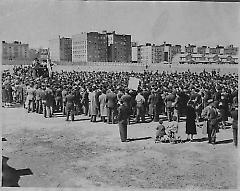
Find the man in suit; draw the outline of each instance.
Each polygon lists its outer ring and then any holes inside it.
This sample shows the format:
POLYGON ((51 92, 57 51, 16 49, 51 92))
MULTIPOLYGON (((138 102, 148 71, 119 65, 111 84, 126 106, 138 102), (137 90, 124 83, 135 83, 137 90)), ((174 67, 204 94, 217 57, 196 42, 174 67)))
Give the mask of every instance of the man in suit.
POLYGON ((110 123, 110 120, 113 124, 114 122, 114 117, 115 111, 117 107, 117 94, 115 94, 113 89, 111 89, 111 92, 107 93, 106 98, 107 106, 108 110, 108 114, 107 123, 110 123))
POLYGON ((215 144, 216 140, 216 134, 218 131, 218 123, 220 119, 218 115, 217 109, 218 101, 214 101, 211 106, 209 110, 208 111, 207 117, 209 122, 208 129, 207 134, 208 132, 209 143, 215 144))
MULTIPOLYGON (((233 107, 231 112, 231 116, 233 119, 232 125, 233 133, 233 142, 235 147, 237 147, 238 143, 238 103, 239 102, 235 101, 234 105, 234 107, 233 107)), ((236 101, 237 97, 235 97, 235 99, 236 101)))
POLYGON ((75 102, 74 90, 69 90, 68 94, 66 96, 66 121, 69 121, 69 117, 71 114, 71 121, 74 121, 74 103, 75 105, 74 100, 75 102))
POLYGON ((31 83, 29 88, 27 89, 27 93, 28 107, 27 106, 28 110, 28 114, 31 110, 32 112, 36 109, 34 107, 35 93, 35 89, 33 88, 34 84, 32 83, 31 83))
POLYGON ((60 86, 57 86, 56 89, 55 95, 56 111, 62 111, 62 91, 60 86))
POLYGON ((83 88, 82 98, 81 102, 83 106, 84 111, 84 115, 87 116, 88 115, 89 107, 89 95, 87 90, 84 86, 83 88))
POLYGON ((120 136, 121 142, 127 142, 127 120, 129 119, 130 115, 130 111, 128 107, 126 102, 120 101, 120 105, 121 104, 119 108, 118 109, 118 120, 120 136))
POLYGON ((103 122, 105 122, 105 117, 107 117, 107 110, 106 95, 106 90, 104 89, 100 92, 102 92, 100 96, 99 96, 100 114, 102 123, 103 122))
POLYGON ((137 104, 136 106, 137 110, 136 119, 136 123, 138 123, 140 118, 141 118, 141 121, 144 122, 145 122, 145 114, 144 107, 145 99, 142 94, 142 90, 139 90, 137 95, 135 99, 137 104))
POLYGON ((46 94, 46 110, 48 114, 48 117, 51 118, 53 114, 53 108, 54 96, 53 91, 50 86, 50 84, 47 84, 45 92, 46 94))
POLYGON ((94 90, 89 94, 90 108, 91 122, 96 122, 96 117, 98 113, 98 101, 97 94, 97 90, 96 86, 93 86, 92 90, 94 90))
POLYGON ((42 95, 44 92, 40 85, 39 86, 38 85, 35 93, 36 97, 36 101, 35 99, 36 103, 36 113, 40 113, 38 114, 42 113, 42 95))
MULTIPOLYGON (((123 94, 120 100, 120 101, 125 102, 127 106, 129 109, 130 112, 131 110, 131 99, 132 99, 130 94, 129 96, 129 92, 127 88, 124 92, 124 96, 123 94)), ((129 114, 128 124, 130 124, 130 116, 129 114)))
POLYGON ((63 115, 66 115, 66 102, 67 88, 65 84, 63 88, 61 95, 62 93, 62 109, 63 115))

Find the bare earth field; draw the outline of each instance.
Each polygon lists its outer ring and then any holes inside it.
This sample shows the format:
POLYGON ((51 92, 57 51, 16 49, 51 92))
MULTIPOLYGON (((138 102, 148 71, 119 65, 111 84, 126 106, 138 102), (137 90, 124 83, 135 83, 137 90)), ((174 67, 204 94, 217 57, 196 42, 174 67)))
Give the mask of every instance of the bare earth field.
MULTIPOLYGON (((5 187, 15 183, 22 187, 66 187, 88 189, 101 189, 105 190, 114 189, 128 189, 139 190, 142 188, 148 189, 152 188, 171 189, 232 189, 237 188, 237 149, 233 148, 232 137, 232 129, 221 130, 217 135, 217 145, 211 145, 203 138, 207 137, 201 133, 202 129, 198 128, 195 142, 174 144, 164 143, 154 143, 156 122, 137 124, 131 124, 128 128, 128 136, 132 141, 125 143, 120 143, 119 133, 117 124, 105 124, 101 122, 93 123, 89 122, 88 117, 82 116, 77 116, 75 122, 66 122, 64 117, 59 116, 49 119, 44 119, 43 116, 33 113, 27 114, 23 108, 6 108, 2 110, 2 137, 7 140, 2 142, 2 155, 9 158, 7 162, 7 170, 3 171, 3 174, 6 178, 5 187)), ((185 123, 183 120, 180 124, 180 130, 185 140, 185 123)))

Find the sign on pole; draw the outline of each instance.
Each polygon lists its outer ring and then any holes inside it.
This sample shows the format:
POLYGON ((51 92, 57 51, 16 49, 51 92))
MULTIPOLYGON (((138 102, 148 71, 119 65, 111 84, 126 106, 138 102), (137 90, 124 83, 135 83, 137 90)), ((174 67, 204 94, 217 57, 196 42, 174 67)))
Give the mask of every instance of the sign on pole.
POLYGON ((129 80, 128 88, 130 89, 137 90, 139 83, 140 79, 134 77, 130 77, 129 80))

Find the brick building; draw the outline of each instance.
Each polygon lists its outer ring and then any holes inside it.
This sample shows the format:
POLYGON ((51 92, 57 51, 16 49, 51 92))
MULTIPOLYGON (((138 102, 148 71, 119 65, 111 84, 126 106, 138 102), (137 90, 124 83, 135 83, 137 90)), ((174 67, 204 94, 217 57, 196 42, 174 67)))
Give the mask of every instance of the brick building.
POLYGON ((131 35, 127 35, 123 34, 124 35, 116 34, 114 30, 112 33, 107 33, 108 39, 108 61, 111 62, 131 62, 132 60, 131 40, 131 35))
POLYGON ((15 41, 12 43, 8 43, 4 41, 2 41, 2 59, 5 60, 29 60, 29 44, 22 44, 21 42, 15 41))
POLYGON ((51 60, 56 61, 72 61, 72 39, 70 38, 60 37, 60 35, 57 39, 53 39, 49 41, 49 46, 50 56, 51 60))
POLYGON ((234 45, 230 45, 224 48, 224 54, 227 55, 235 55, 235 57, 238 53, 239 48, 237 47, 232 46, 234 45))
POLYGON ((101 34, 97 32, 91 32, 87 33, 83 32, 81 34, 73 35, 72 38, 72 61, 75 62, 105 62, 108 60, 107 53, 108 49, 107 44, 107 34, 101 34))

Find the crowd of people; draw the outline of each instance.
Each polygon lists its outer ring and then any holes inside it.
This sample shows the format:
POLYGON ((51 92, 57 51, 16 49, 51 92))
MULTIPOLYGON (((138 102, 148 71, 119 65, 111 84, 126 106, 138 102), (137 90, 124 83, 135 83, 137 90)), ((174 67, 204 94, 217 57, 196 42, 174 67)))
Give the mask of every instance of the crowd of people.
MULTIPOLYGON (((95 123, 98 116, 105 123, 119 123, 120 133, 120 137, 123 142, 127 141, 127 125, 133 122, 136 123, 145 122, 146 118, 156 122, 160 120, 159 115, 165 115, 168 121, 178 123, 182 116, 186 116, 186 128, 187 140, 193 141, 193 135, 196 134, 196 124, 201 121, 206 122, 206 129, 210 143, 216 143, 216 134, 219 128, 224 128, 229 117, 233 118, 233 129, 234 144, 237 145, 237 124, 238 94, 238 76, 230 74, 221 75, 215 71, 211 72, 203 71, 197 74, 189 71, 179 73, 157 72, 144 71, 143 73, 130 72, 78 71, 65 72, 67 71, 53 72, 51 76, 45 75, 39 75, 29 67, 18 66, 13 68, 13 72, 6 71, 2 73, 2 97, 3 107, 8 107, 15 103, 23 104, 28 112, 35 112, 43 115, 43 117, 53 117, 57 113, 61 113, 66 116, 66 121, 74 121, 74 116, 79 115, 91 116, 90 121, 95 123), (128 84, 130 76, 140 79, 137 90, 128 89, 128 84)), ((163 124, 158 127, 156 139, 160 139, 159 132, 163 132, 163 124)), ((177 127, 174 132, 177 133, 177 127)))

